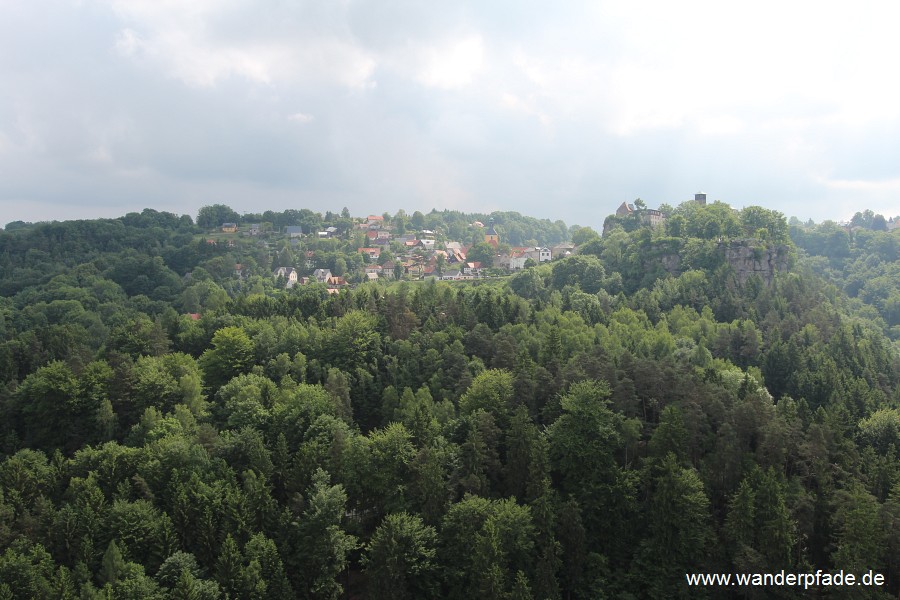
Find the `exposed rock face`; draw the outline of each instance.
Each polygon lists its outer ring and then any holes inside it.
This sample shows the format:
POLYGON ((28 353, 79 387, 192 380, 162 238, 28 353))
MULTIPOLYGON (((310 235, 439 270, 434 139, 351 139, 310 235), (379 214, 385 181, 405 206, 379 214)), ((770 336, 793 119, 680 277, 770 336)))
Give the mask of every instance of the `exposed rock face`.
POLYGON ((674 277, 677 277, 681 272, 681 257, 676 254, 669 254, 661 256, 662 265, 668 273, 674 277))
MULTIPOLYGON (((739 240, 718 242, 716 252, 720 255, 722 262, 727 262, 733 269, 737 283, 743 286, 755 273, 767 287, 773 282, 776 272, 786 270, 789 266, 789 251, 787 246, 765 247, 761 246, 758 240, 745 240, 739 240)), ((644 267, 648 267, 654 260, 658 260, 664 269, 675 278, 687 269, 696 268, 685 264, 680 254, 676 252, 658 254, 656 259, 648 259, 644 267)))
POLYGON ((771 285, 777 271, 782 271, 788 268, 788 255, 787 248, 783 246, 774 247, 753 247, 746 241, 738 240, 719 243, 719 250, 724 252, 726 261, 731 265, 735 272, 735 277, 739 284, 744 285, 754 273, 767 285, 771 285))

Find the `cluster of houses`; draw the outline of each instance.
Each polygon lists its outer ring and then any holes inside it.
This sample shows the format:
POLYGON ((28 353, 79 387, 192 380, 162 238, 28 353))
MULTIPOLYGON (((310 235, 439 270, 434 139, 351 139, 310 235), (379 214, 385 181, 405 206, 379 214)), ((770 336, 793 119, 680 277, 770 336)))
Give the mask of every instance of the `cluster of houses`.
MULTIPOLYGON (((370 215, 354 224, 356 231, 363 234, 364 244, 356 250, 366 260, 362 273, 364 280, 373 281, 398 278, 456 280, 476 279, 485 275, 482 263, 467 256, 472 248, 455 241, 439 242, 435 232, 425 229, 415 233, 397 233, 382 215, 370 215), (391 252, 389 260, 383 260, 383 255, 389 248, 391 252)), ((538 264, 566 257, 574 253, 575 244, 563 243, 550 247, 512 247, 500 252, 500 237, 492 220, 486 225, 476 220, 471 227, 483 229, 483 241, 496 249, 491 266, 509 271, 524 269, 530 264, 538 264)), ((349 285, 346 277, 333 275, 330 270, 317 268, 307 277, 301 277, 296 268, 284 266, 274 269, 273 276, 287 288, 313 283, 324 283, 330 291, 335 292, 349 285)), ((652 228, 665 224, 666 217, 661 211, 653 209, 636 210, 634 205, 623 202, 616 211, 618 218, 640 213, 642 220, 652 228)), ((293 245, 298 245, 305 234, 300 226, 287 226, 284 232, 293 245)), ((341 235, 340 231, 334 226, 309 234, 319 239, 329 239, 341 235)), ((305 265, 307 270, 315 268, 315 252, 305 251, 305 265)), ((242 231, 243 235, 256 236, 263 234, 259 224, 252 224, 248 230, 242 231)), ((239 229, 235 223, 223 223, 221 231, 234 234, 239 229)), ((706 205, 706 193, 697 193, 693 201, 706 205)))
MULTIPOLYGON (((483 263, 467 258, 470 247, 454 241, 438 243, 435 232, 427 229, 414 234, 396 234, 386 225, 382 216, 371 215, 355 226, 364 233, 366 245, 358 248, 357 252, 365 258, 364 277, 370 281, 395 278, 457 280, 475 279, 484 276, 483 263), (382 260, 382 253, 387 251, 391 243, 402 248, 400 253, 392 253, 390 260, 382 260)), ((537 264, 570 255, 576 249, 572 243, 564 243, 551 247, 515 247, 494 256, 493 266, 513 271, 525 268, 529 260, 537 264)), ((332 291, 337 291, 348 285, 345 278, 332 275, 328 269, 316 269, 310 277, 301 277, 293 267, 279 267, 273 271, 274 278, 282 280, 286 288, 311 283, 323 283, 332 291)), ((484 229, 484 241, 496 249, 500 247, 500 237, 491 220, 487 227, 478 221, 471 226, 484 229)), ((335 231, 325 230, 316 234, 320 239, 335 236, 335 231)), ((314 256, 312 252, 306 252, 307 267, 312 269, 314 256)))
POLYGON ((328 287, 329 291, 336 292, 349 284, 344 277, 338 276, 334 276, 329 269, 317 269, 308 277, 300 277, 298 271, 292 267, 279 267, 273 272, 276 279, 280 278, 284 281, 284 285, 288 290, 296 285, 304 285, 312 283, 323 283, 328 287))
MULTIPOLYGON (((404 278, 415 279, 468 280, 485 276, 485 269, 481 262, 468 257, 471 247, 456 241, 439 242, 435 231, 425 229, 415 233, 396 233, 383 216, 371 215, 354 226, 364 235, 364 245, 356 250, 365 260, 362 276, 367 281, 404 278), (384 261, 382 254, 389 251, 391 257, 384 261)), ((505 247, 500 251, 501 240, 492 220, 486 225, 477 221, 470 226, 483 230, 483 241, 496 249, 491 266, 509 271, 524 269, 530 264, 538 264, 570 255, 576 250, 573 243, 564 243, 549 247, 505 247)), ((294 267, 280 266, 271 271, 274 279, 286 288, 314 283, 324 284, 330 292, 335 293, 349 285, 346 277, 334 275, 329 269, 316 268, 316 254, 308 249, 303 254, 307 273, 314 268, 310 276, 301 276, 301 272, 294 267)), ((273 233, 254 223, 240 229, 236 223, 223 223, 220 229, 222 233, 239 233, 244 236, 261 236, 273 233)), ((306 235, 300 226, 287 226, 282 233, 296 247, 306 235)), ((341 233, 333 226, 308 235, 320 239, 330 239, 341 233)), ((245 276, 242 265, 236 264, 235 273, 240 279, 245 276)), ((234 239, 223 242, 230 247, 234 247, 234 239)), ((207 243, 218 244, 215 240, 209 239, 207 243)))

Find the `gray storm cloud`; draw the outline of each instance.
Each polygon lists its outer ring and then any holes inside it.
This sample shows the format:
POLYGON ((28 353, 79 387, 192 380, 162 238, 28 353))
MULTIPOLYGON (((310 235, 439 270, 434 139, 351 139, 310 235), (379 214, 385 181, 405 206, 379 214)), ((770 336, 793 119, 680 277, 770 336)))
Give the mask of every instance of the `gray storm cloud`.
POLYGON ((204 203, 227 202, 237 209, 307 207, 322 211, 348 206, 353 213, 440 208, 509 210, 598 227, 619 202, 641 196, 648 204, 679 203, 700 188, 734 205, 760 204, 800 217, 841 218, 867 207, 894 214, 900 204, 900 94, 886 61, 900 53, 900 42, 888 29, 900 10, 886 5, 853 9, 802 2, 788 8, 764 1, 748 13, 714 3, 573 3, 554 11, 539 3, 450 3, 428 6, 407 2, 307 2, 261 5, 244 0, 27 2, 11 0, 0 6, 0 211, 7 221, 113 216, 148 206, 193 215, 204 203))

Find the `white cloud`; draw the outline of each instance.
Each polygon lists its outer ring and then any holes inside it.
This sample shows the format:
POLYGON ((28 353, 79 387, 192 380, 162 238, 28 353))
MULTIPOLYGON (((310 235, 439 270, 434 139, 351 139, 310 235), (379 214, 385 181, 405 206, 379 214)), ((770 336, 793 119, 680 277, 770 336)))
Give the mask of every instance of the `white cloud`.
POLYGON ((444 46, 427 48, 424 52, 425 63, 419 74, 420 81, 427 85, 447 89, 459 88, 471 84, 484 67, 485 57, 484 45, 481 36, 473 35, 461 40, 453 42, 444 46))
POLYGON ((310 123, 314 120, 314 116, 312 115, 300 112, 298 112, 287 116, 288 120, 299 123, 304 124, 310 123))
POLYGON ((360 88, 370 87, 376 61, 370 53, 358 45, 345 30, 321 30, 313 23, 306 24, 297 31, 284 31, 278 21, 289 21, 297 15, 269 13, 281 9, 265 9, 244 0, 174 2, 170 0, 147 2, 140 0, 111 0, 110 4, 125 25, 117 36, 116 47, 125 56, 145 60, 190 85, 208 87, 234 76, 256 83, 269 85, 294 82, 315 83, 331 83, 360 88), (245 23, 249 33, 234 35, 231 31, 240 29, 245 23))

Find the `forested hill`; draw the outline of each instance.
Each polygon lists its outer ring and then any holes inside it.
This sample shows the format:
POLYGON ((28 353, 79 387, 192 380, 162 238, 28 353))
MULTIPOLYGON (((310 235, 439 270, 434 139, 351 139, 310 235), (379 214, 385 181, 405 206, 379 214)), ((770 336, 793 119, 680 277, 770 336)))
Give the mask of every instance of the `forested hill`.
MULTIPOLYGON (((883 217, 867 211, 856 214, 849 225, 842 226, 832 221, 826 221, 819 224, 794 222, 790 228, 791 237, 798 247, 810 257, 807 263, 811 269, 837 285, 874 320, 883 319, 893 340, 900 340, 900 256, 898 250, 900 235, 896 226, 889 231, 883 217)), ((900 217, 890 223, 900 222, 900 217)))
MULTIPOLYGON (((460 282, 422 281, 286 285, 272 270, 286 264, 301 271, 365 268, 358 247, 365 219, 311 213, 250 215, 233 235, 218 231, 224 207, 207 207, 198 220, 150 210, 110 220, 7 226, 0 243, 0 598, 468 598, 537 599, 799 597, 800 588, 687 587, 685 573, 869 572, 882 574, 887 582, 878 588, 809 589, 809 597, 896 598, 900 585, 900 363, 891 303, 900 285, 896 268, 897 233, 862 234, 834 257, 814 250, 819 230, 791 228, 777 212, 685 203, 652 228, 640 213, 609 222, 604 237, 584 228, 572 231, 575 253, 507 275, 460 282), (336 238, 259 239, 246 228, 259 220, 278 231, 307 217, 336 229, 336 238)), ((438 247, 453 238, 478 241, 470 216, 439 225, 437 212, 400 217, 394 228, 435 230, 438 247)), ((549 244, 569 237, 563 223, 543 242, 526 216, 495 214, 500 233, 517 224, 529 240, 549 244)))

